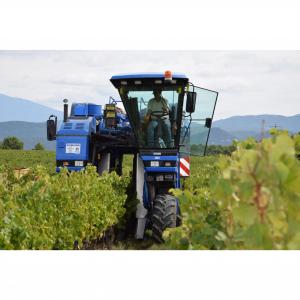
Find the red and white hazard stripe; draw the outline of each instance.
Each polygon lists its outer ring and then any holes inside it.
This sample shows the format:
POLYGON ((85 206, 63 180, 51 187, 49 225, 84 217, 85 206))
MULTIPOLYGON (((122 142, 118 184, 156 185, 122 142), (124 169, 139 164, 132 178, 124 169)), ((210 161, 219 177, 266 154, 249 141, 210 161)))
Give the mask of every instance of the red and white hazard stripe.
POLYGON ((188 157, 184 157, 180 158, 180 176, 185 177, 191 176, 190 175, 190 158, 188 157))

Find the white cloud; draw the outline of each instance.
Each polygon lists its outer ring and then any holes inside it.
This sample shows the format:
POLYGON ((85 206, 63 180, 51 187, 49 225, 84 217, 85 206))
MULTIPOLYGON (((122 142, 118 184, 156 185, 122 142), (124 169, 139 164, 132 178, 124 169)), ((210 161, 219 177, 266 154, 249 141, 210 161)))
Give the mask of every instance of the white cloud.
POLYGON ((216 118, 222 118, 234 115, 257 114, 264 113, 290 115, 300 113, 298 90, 300 75, 300 51, 1 51, 0 56, 0 92, 13 96, 25 98, 53 107, 61 109, 61 102, 62 98, 68 98, 72 101, 92 101, 98 103, 105 103, 110 95, 117 97, 117 92, 108 80, 115 73, 163 71, 167 69, 185 73, 195 85, 199 85, 206 88, 219 91, 219 100, 216 111, 216 118))

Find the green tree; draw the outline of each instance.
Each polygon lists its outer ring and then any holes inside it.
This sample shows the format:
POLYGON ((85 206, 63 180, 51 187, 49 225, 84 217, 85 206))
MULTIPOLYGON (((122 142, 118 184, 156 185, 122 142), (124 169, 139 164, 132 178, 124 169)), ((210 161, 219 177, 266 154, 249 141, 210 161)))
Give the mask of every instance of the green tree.
POLYGON ((11 149, 22 150, 24 145, 24 144, 21 140, 14 136, 9 136, 4 139, 2 143, 2 149, 11 149))
POLYGON ((38 143, 34 146, 34 149, 32 150, 45 150, 44 146, 42 145, 44 144, 38 143))

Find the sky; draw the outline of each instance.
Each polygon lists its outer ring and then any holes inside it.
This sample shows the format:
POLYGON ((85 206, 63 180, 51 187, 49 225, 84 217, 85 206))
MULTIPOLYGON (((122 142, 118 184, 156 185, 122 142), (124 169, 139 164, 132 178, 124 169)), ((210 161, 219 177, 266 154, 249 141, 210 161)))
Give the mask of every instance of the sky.
POLYGON ((300 97, 298 92, 300 85, 300 51, 38 51, 0 51, 0 93, 15 97, 27 99, 57 109, 62 109, 62 100, 66 98, 73 102, 89 102, 105 104, 110 96, 118 98, 117 92, 109 80, 112 75, 120 73, 151 72, 162 72, 169 70, 186 74, 194 85, 220 92, 215 114, 215 120, 237 115, 278 114, 288 116, 300 113, 300 97))

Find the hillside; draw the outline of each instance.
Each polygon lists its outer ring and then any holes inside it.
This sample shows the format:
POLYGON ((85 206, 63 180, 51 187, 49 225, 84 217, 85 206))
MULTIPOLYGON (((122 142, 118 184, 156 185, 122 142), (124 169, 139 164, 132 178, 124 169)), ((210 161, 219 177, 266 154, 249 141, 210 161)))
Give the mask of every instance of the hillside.
MULTIPOLYGON (((18 98, 0 94, 0 103, 1 107, 0 120, 0 140, 8 136, 17 136, 25 143, 25 149, 32 149, 36 143, 40 142, 49 150, 55 150, 55 142, 48 142, 46 139, 46 121, 51 114, 57 115, 58 119, 62 119, 62 112, 36 103, 29 100, 18 98)), ((213 122, 213 126, 210 133, 209 144, 220 145, 230 145, 234 139, 243 140, 250 136, 260 140, 261 134, 262 120, 265 120, 265 132, 276 125, 279 129, 286 129, 292 132, 300 132, 300 114, 292 116, 270 115, 235 116, 213 122)), ((193 122, 191 133, 191 144, 206 144, 207 129, 201 125, 193 122)))
POLYGON ((8 122, 0 122, 0 140, 2 140, 8 136, 15 136, 21 139, 24 143, 24 149, 28 150, 33 148, 38 142, 42 143, 48 150, 55 150, 55 142, 51 142, 47 141, 46 132, 46 122, 41 123, 37 123, 17 121, 12 121, 8 122))
POLYGON ((62 112, 46 106, 24 99, 13 97, 8 96, 0 93, 0 103, 1 109, 0 118, 0 122, 13 121, 39 122, 45 122, 51 114, 57 115, 59 119, 62 119, 62 112))
POLYGON ((214 127, 218 127, 222 129, 231 133, 236 132, 249 132, 259 134, 261 131, 262 125, 262 121, 265 120, 265 131, 275 126, 279 128, 288 130, 292 132, 296 132, 300 131, 300 114, 292 116, 270 115, 263 115, 241 116, 234 116, 226 119, 218 120, 213 123, 214 127))
MULTIPOLYGON (((213 145, 230 145, 234 139, 238 138, 237 137, 228 132, 227 132, 220 128, 216 127, 212 127, 209 138, 208 144, 213 145)), ((203 126, 198 126, 194 124, 191 129, 191 144, 204 144, 206 143, 207 135, 207 130, 202 127, 203 126)))

